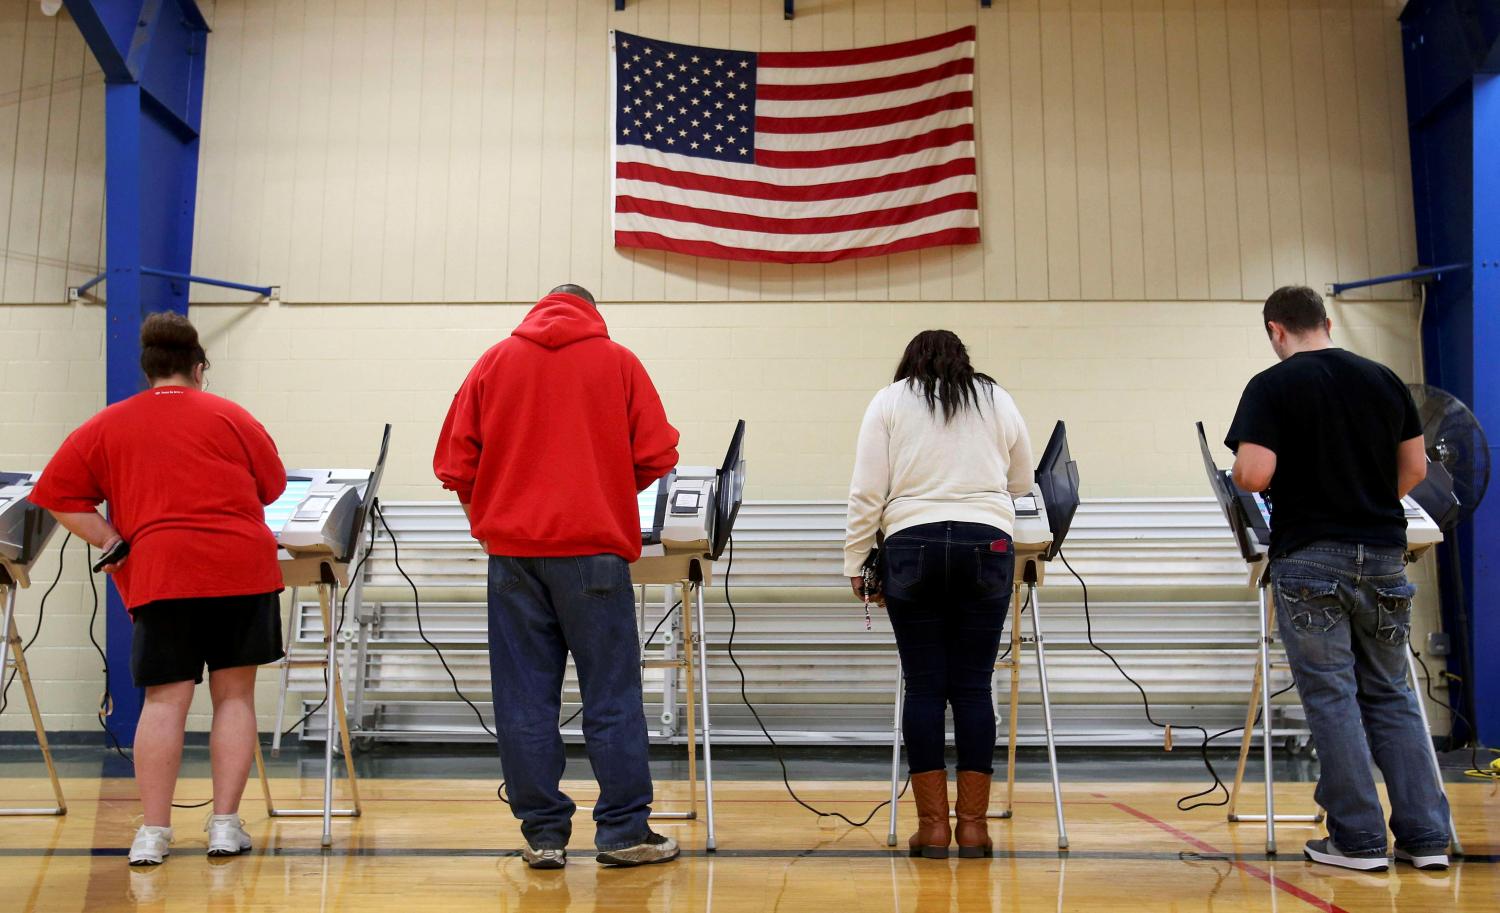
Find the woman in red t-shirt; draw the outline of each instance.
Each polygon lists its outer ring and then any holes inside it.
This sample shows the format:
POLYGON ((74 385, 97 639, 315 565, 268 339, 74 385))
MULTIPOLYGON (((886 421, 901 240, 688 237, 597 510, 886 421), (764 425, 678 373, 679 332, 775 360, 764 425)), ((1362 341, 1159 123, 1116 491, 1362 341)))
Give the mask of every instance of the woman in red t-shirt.
POLYGON ((99 413, 70 435, 46 468, 30 499, 52 512, 63 526, 105 553, 128 542, 128 556, 108 566, 134 622, 131 667, 134 683, 147 691, 135 738, 136 778, 145 815, 128 857, 131 865, 158 865, 169 852, 171 807, 190 702, 207 666, 214 711, 210 741, 214 796, 208 855, 234 855, 251 848, 238 811, 258 736, 253 694, 257 667, 283 656, 279 592, 282 588, 275 538, 264 522, 263 508, 286 488, 286 472, 268 433, 247 411, 232 402, 203 392, 208 362, 193 325, 181 314, 150 314, 141 329, 141 363, 150 388, 99 413), (95 510, 108 500, 109 521, 95 510))

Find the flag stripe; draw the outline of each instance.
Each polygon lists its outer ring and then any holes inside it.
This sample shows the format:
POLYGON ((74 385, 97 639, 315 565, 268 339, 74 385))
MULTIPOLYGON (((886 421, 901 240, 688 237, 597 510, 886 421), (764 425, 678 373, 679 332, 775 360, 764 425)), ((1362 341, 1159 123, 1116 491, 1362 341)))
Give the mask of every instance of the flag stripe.
POLYGON ((616 203, 616 213, 633 213, 649 217, 742 231, 784 234, 827 234, 903 224, 943 213, 977 208, 977 195, 971 192, 948 195, 905 206, 834 216, 798 218, 778 218, 687 206, 633 197, 619 197, 616 203))
POLYGON ((896 188, 877 193, 834 199, 791 202, 778 200, 765 200, 687 190, 647 182, 617 181, 617 200, 626 198, 775 219, 801 219, 843 216, 914 205, 923 201, 956 194, 974 194, 978 188, 976 178, 970 173, 931 184, 896 188))
POLYGON ((832 67, 877 62, 922 54, 975 39, 976 31, 973 26, 966 26, 946 33, 892 44, 857 49, 826 51, 762 52, 759 55, 759 66, 781 68, 804 67, 832 67))
POLYGON ((616 169, 616 193, 686 202, 688 198, 673 196, 678 193, 721 199, 725 205, 748 206, 763 202, 781 205, 787 203, 809 204, 837 200, 850 200, 869 209, 864 198, 911 189, 919 190, 959 178, 975 180, 975 164, 973 158, 961 158, 938 165, 916 168, 877 177, 820 184, 784 186, 758 181, 743 181, 671 170, 638 163, 620 163, 616 169))
POLYGON ((874 145, 807 151, 756 150, 756 164, 772 168, 802 168, 825 167, 880 160, 930 148, 941 147, 963 141, 973 142, 974 132, 972 122, 931 131, 920 135, 878 143, 874 145))
POLYGON ((928 54, 877 63, 838 67, 783 69, 760 66, 757 72, 757 81, 760 85, 791 86, 851 82, 881 78, 894 77, 913 72, 920 72, 953 60, 972 58, 973 48, 971 44, 965 44, 954 48, 928 54))
POLYGON ((927 134, 940 130, 972 123, 972 109, 965 105, 955 109, 943 110, 923 118, 867 128, 834 132, 806 133, 774 133, 759 136, 756 144, 758 157, 763 157, 767 151, 810 151, 833 150, 857 147, 873 148, 883 143, 927 134))
POLYGON ((639 163, 682 173, 694 172, 710 177, 793 186, 817 185, 892 175, 914 168, 937 166, 957 160, 974 161, 974 150, 972 141, 960 140, 945 146, 923 149, 881 160, 843 165, 782 168, 699 159, 683 154, 665 153, 639 145, 620 145, 616 147, 617 168, 627 164, 639 163))
POLYGON ((783 101, 758 97, 755 110, 758 117, 779 118, 797 118, 821 116, 840 116, 897 107, 956 92, 972 92, 974 78, 970 75, 959 74, 918 87, 891 92, 845 98, 783 101))
POLYGON ((764 134, 810 134, 863 129, 900 123, 955 109, 969 109, 972 105, 972 91, 965 90, 932 97, 908 104, 876 110, 838 115, 781 117, 757 116, 755 120, 755 131, 764 134))
POLYGON ((634 213, 614 213, 614 227, 620 231, 656 232, 668 237, 711 238, 717 243, 765 250, 798 251, 824 250, 834 248, 865 247, 905 237, 911 237, 945 229, 977 227, 977 212, 973 210, 959 210, 935 214, 896 226, 873 227, 839 232, 791 234, 721 228, 708 232, 695 223, 658 219, 634 213))
POLYGON ((843 98, 889 92, 918 87, 934 81, 962 74, 974 74, 974 62, 972 57, 965 57, 922 70, 898 75, 836 83, 801 85, 759 84, 756 91, 757 100, 810 100, 843 98))
POLYGON ((975 228, 949 228, 886 243, 854 248, 800 251, 768 250, 726 246, 718 243, 672 238, 657 233, 640 231, 615 231, 615 246, 663 250, 686 255, 734 260, 788 263, 825 263, 865 257, 882 256, 942 245, 970 244, 979 243, 979 230, 975 228))

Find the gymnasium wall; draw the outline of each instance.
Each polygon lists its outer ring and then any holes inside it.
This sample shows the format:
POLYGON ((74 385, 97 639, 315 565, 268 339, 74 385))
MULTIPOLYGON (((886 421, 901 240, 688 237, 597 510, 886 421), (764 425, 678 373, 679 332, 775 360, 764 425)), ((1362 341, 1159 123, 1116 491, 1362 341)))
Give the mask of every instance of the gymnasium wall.
MULTIPOLYGON (((801 0, 791 24, 770 0, 631 0, 622 14, 604 0, 223 0, 202 4, 211 24, 193 272, 281 287, 277 302, 247 303, 243 294, 195 287, 194 312, 214 360, 213 391, 242 401, 268 425, 290 465, 367 464, 386 420, 396 425, 388 498, 441 497, 430 473, 431 444, 451 394, 476 355, 508 332, 538 295, 565 280, 594 289, 616 337, 638 351, 658 383, 690 462, 716 462, 735 417, 750 421, 750 498, 842 498, 858 419, 914 331, 943 325, 963 335, 978 362, 1014 393, 1037 439, 1066 418, 1089 497, 1206 495, 1190 423, 1201 418, 1221 437, 1244 381, 1273 360, 1258 324, 1259 303, 1272 288, 1401 271, 1416 262, 1396 1, 1086 0, 979 4, 973 0, 801 0), (823 266, 734 264, 611 247, 606 122, 608 29, 746 49, 823 49, 901 40, 970 24, 978 26, 976 93, 983 244, 823 266)), ((67 15, 48 20, 31 0, 0 0, 0 340, 7 396, 0 422, 0 466, 40 466, 69 429, 103 404, 101 299, 66 304, 66 287, 94 275, 102 258, 102 81, 67 15)), ((52 727, 88 728, 97 672, 84 630, 91 597, 80 576, 65 574, 34 657, 52 727)), ((1393 284, 1333 305, 1338 341, 1417 379, 1419 353, 1411 288, 1393 284)), ((29 620, 40 592, 20 599, 29 620)))

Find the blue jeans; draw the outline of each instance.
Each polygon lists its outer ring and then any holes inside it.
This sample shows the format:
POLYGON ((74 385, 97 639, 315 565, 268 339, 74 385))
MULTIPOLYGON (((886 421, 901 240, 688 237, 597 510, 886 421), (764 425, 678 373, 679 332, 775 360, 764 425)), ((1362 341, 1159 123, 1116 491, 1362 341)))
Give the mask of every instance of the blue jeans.
POLYGON ((584 733, 587 751, 600 792, 594 811, 597 846, 602 852, 632 846, 646 838, 653 788, 648 763, 648 739, 642 699, 639 638, 628 564, 616 555, 532 559, 490 556, 488 584, 489 652, 499 752, 512 809, 529 844, 538 849, 565 849, 571 835, 574 804, 558 787, 565 768, 564 746, 559 730, 561 695, 567 654, 572 651, 582 693, 584 733))
POLYGON ((996 731, 992 691, 992 677, 1012 588, 1014 560, 1011 538, 994 526, 964 522, 927 523, 899 531, 886 539, 883 589, 898 648, 906 691, 902 725, 911 774, 945 769, 945 710, 952 705, 958 770, 991 773, 996 731))
POLYGON ((1327 811, 1328 831, 1340 849, 1353 853, 1386 852, 1386 829, 1371 762, 1383 773, 1392 807, 1390 825, 1399 847, 1412 852, 1445 848, 1449 840, 1447 799, 1435 778, 1429 754, 1431 736, 1422 723, 1416 696, 1407 683, 1407 653, 1414 586, 1406 579, 1402 550, 1332 542, 1317 542, 1273 560, 1270 571, 1279 629, 1319 756, 1321 773, 1315 794, 1317 803, 1327 811))

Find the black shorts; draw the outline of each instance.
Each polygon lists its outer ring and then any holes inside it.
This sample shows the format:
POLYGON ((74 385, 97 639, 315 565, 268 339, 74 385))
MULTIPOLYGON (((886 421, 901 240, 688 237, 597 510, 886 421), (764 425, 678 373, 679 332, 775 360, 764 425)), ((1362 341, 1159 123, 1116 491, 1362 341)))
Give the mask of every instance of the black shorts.
POLYGON ((244 666, 257 666, 276 661, 284 656, 279 593, 161 600, 135 608, 130 669, 135 686, 142 688, 185 681, 202 682, 205 664, 209 671, 244 666))

